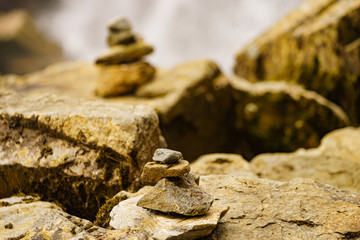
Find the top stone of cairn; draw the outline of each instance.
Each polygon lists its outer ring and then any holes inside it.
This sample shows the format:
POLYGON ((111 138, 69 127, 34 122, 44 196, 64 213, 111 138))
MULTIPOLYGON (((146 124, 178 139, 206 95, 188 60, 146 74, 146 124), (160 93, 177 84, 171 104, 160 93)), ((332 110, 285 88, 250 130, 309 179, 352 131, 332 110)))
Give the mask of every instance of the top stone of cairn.
POLYGON ((176 151, 168 149, 160 148, 158 148, 154 153, 153 157, 153 161, 165 164, 169 164, 179 162, 177 161, 183 158, 183 157, 181 152, 176 151))
POLYGON ((109 31, 115 33, 119 32, 130 31, 131 29, 131 25, 127 19, 123 17, 121 17, 111 22, 108 26, 109 31))

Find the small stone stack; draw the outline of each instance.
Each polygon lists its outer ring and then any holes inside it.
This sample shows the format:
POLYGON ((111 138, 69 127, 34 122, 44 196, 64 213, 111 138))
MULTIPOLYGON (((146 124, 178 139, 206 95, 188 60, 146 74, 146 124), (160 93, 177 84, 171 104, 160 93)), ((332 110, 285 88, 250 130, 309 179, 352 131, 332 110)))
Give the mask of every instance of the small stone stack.
POLYGON ((107 43, 110 48, 107 52, 98 57, 95 62, 99 69, 99 74, 96 86, 95 92, 98 96, 105 97, 112 97, 129 93, 133 91, 141 85, 152 79, 155 73, 155 68, 148 63, 141 60, 144 56, 153 52, 153 47, 143 42, 142 39, 131 31, 131 26, 127 19, 121 18, 114 21, 108 25, 109 34, 107 39, 107 43))
POLYGON ((187 216, 194 216, 206 214, 210 208, 213 202, 212 196, 203 191, 195 182, 195 177, 190 173, 190 167, 189 162, 183 159, 181 152, 160 148, 155 151, 153 158, 154 162, 150 162, 145 165, 141 178, 143 183, 152 185, 157 182, 155 186, 138 201, 137 206, 166 213, 175 213, 187 216))

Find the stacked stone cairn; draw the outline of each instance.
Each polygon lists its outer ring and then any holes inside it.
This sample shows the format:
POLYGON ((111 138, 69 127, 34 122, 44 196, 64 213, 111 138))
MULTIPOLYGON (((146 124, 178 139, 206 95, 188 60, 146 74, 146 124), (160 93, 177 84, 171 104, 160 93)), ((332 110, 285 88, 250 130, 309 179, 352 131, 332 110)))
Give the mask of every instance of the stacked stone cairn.
POLYGON ((181 152, 160 148, 155 151, 153 158, 153 162, 148 162, 144 167, 141 177, 143 183, 150 185, 157 184, 137 202, 137 206, 145 208, 149 210, 154 210, 166 213, 175 213, 187 216, 194 216, 206 214, 210 208, 213 202, 212 196, 202 190, 197 184, 195 180, 195 176, 190 173, 190 166, 189 162, 183 159, 181 152))
POLYGON ((146 62, 142 61, 143 57, 153 52, 153 47, 143 42, 143 40, 139 36, 132 33, 130 24, 128 20, 124 18, 119 18, 108 25, 109 34, 107 39, 107 43, 110 48, 107 52, 98 57, 95 61, 95 63, 99 70, 95 92, 97 96, 106 97, 112 97, 127 94, 133 92, 136 88, 152 79, 155 73, 155 68, 146 62))

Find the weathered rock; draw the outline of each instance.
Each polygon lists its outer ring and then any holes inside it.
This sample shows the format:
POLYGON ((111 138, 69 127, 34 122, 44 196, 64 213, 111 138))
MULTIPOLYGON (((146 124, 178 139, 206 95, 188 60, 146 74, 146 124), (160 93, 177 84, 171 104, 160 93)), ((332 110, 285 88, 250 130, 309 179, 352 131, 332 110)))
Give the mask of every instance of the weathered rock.
POLYGON ((152 159, 153 161, 158 162, 165 164, 169 164, 178 162, 182 157, 183 159, 182 153, 180 152, 169 149, 160 148, 155 151, 152 159))
POLYGON ((135 90, 136 88, 152 79, 155 73, 155 68, 149 64, 145 62, 135 62, 137 63, 114 65, 98 65, 99 72, 96 85, 95 92, 98 96, 105 97, 112 97, 127 94, 135 90))
MULTIPOLYGON (((232 124, 232 118, 228 116, 231 106, 231 94, 227 79, 220 71, 218 67, 214 62, 206 60, 190 61, 167 71, 158 71, 152 81, 146 83, 137 90, 134 97, 126 96, 101 100, 107 102, 120 102, 134 104, 145 104, 154 107, 159 115, 162 131, 171 149, 175 149, 183 153, 185 159, 192 161, 202 154, 213 152, 227 152, 232 150, 231 143, 229 135, 233 132, 232 124)), ((61 95, 68 95, 74 98, 97 99, 93 92, 98 74, 95 66, 89 64, 77 62, 66 62, 51 66, 43 70, 24 77, 6 76, 0 77, 0 88, 9 89, 29 95, 48 93, 53 93, 61 95)))
POLYGON ((144 166, 141 178, 142 183, 150 185, 154 185, 163 178, 166 177, 178 177, 190 172, 190 165, 188 161, 184 160, 180 160, 176 163, 172 164, 164 164, 153 162, 149 162, 144 166))
POLYGON ((191 217, 192 218, 187 217, 175 216, 162 214, 158 212, 150 211, 136 205, 136 204, 143 195, 141 195, 121 202, 115 207, 113 209, 110 214, 111 218, 110 225, 116 229, 122 229, 126 228, 146 230, 154 239, 164 240, 169 239, 177 240, 184 239, 197 239, 200 237, 206 236, 212 232, 221 218, 226 214, 228 207, 216 204, 212 205, 210 209, 206 215, 191 217))
POLYGON ((291 82, 296 82, 319 93, 344 108, 353 122, 359 122, 360 116, 358 105, 360 95, 359 80, 360 74, 359 67, 360 57, 359 53, 360 49, 360 2, 351 0, 307 0, 296 10, 283 19, 277 24, 238 53, 234 70, 236 74, 250 80, 284 79, 291 82))
POLYGON ((66 207, 69 212, 75 215, 92 219, 105 199, 111 197, 121 189, 130 189, 139 185, 140 171, 156 149, 162 146, 161 135, 158 125, 158 119, 156 113, 151 108, 144 106, 129 106, 121 104, 107 104, 47 95, 26 98, 21 95, 1 92, 0 97, 0 198, 8 197, 20 191, 28 194, 37 192, 43 199, 56 200, 66 207))
POLYGON ((62 59, 62 55, 61 48, 38 30, 35 25, 33 19, 27 11, 23 10, 15 10, 10 12, 0 14, 0 27, 1 25, 0 34, 0 73, 10 73, 23 74, 40 69, 49 64, 53 63, 62 59))
POLYGON ((62 211, 60 207, 52 203, 46 202, 42 202, 37 199, 30 196, 14 197, 6 199, 0 199, 0 235, 2 239, 79 239, 87 240, 100 239, 111 239, 115 240, 136 239, 143 240, 152 239, 145 231, 133 229, 110 230, 94 226, 90 221, 70 215, 62 211))
POLYGON ((193 178, 185 177, 168 178, 165 178, 161 180, 147 193, 138 201, 137 206, 143 207, 150 210, 155 210, 160 211, 166 213, 177 213, 183 215, 190 216, 205 215, 209 210, 213 201, 212 197, 201 189, 193 180, 193 178))
POLYGON ((360 192, 360 184, 359 180, 360 170, 360 151, 360 143, 358 139, 360 138, 360 129, 348 128, 335 131, 325 136, 318 149, 302 150, 292 153, 261 154, 254 158, 251 163, 255 173, 260 177, 274 180, 287 181, 297 177, 310 178, 323 183, 330 184, 339 188, 356 192, 360 192))
POLYGON ((96 64, 102 64, 106 65, 115 64, 125 63, 141 59, 144 56, 149 54, 153 52, 153 47, 140 41, 133 44, 127 45, 117 45, 112 47, 105 53, 98 57, 95 61, 96 64))
POLYGON ((123 31, 125 32, 111 33, 109 34, 107 40, 107 45, 111 47, 115 45, 125 45, 132 44, 136 42, 136 38, 134 34, 132 32, 128 31, 123 31))
POLYGON ((253 178, 215 175, 217 176, 201 176, 200 186, 214 197, 214 203, 230 207, 229 211, 219 223, 213 234, 213 239, 321 239, 355 239, 359 237, 360 227, 360 194, 337 189, 329 185, 321 184, 309 179, 295 179, 289 182, 278 182, 269 180, 253 178))
POLYGON ((211 154, 204 155, 200 157, 191 164, 191 172, 201 175, 227 175, 225 174, 236 176, 243 176, 256 177, 256 176, 251 167, 248 161, 247 161, 240 155, 234 154, 219 153, 211 154))
POLYGON ((243 156, 248 159, 252 158, 251 154, 265 152, 285 152, 294 151, 301 147, 309 148, 318 146, 322 137, 327 133, 335 129, 347 126, 349 123, 348 115, 338 106, 313 91, 309 91, 297 85, 284 82, 272 82, 268 81, 264 82, 254 83, 238 78, 231 78, 231 84, 235 102, 237 136, 244 136, 238 139, 237 147, 248 143, 239 152, 243 152, 243 156))
POLYGON ((120 18, 114 20, 110 23, 109 23, 108 27, 109 31, 115 33, 119 32, 130 31, 131 29, 131 25, 129 21, 125 18, 124 17, 120 17, 120 18))

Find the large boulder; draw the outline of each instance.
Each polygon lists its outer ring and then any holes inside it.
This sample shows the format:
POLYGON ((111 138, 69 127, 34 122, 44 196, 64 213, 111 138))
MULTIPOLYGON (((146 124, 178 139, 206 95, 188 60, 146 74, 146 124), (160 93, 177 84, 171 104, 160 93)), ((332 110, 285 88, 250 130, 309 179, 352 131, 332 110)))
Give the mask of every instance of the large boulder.
POLYGON ((245 158, 251 159, 254 153, 269 152, 284 152, 295 151, 300 147, 309 148, 318 146, 322 137, 327 133, 335 129, 347 126, 349 122, 348 116, 340 107, 313 91, 306 90, 300 86, 281 81, 275 82, 269 81, 254 83, 248 81, 234 76, 230 81, 235 102, 234 113, 235 111, 235 126, 237 131, 233 137, 233 142, 237 142, 237 152, 242 153, 245 158))
POLYGON ((262 179, 221 175, 201 176, 200 186, 214 197, 214 203, 230 207, 229 211, 220 221, 211 238, 220 240, 227 239, 320 239, 358 239, 360 230, 360 194, 337 189, 329 185, 322 184, 309 179, 295 179, 289 182, 280 182, 262 179))
POLYGON ((135 229, 111 230, 98 227, 93 225, 90 221, 73 216, 66 213, 58 206, 53 203, 40 201, 38 198, 30 196, 14 196, 6 199, 0 199, 0 235, 2 239, 50 239, 95 240, 97 239, 122 240, 132 239, 145 240, 151 239, 150 235, 144 231, 135 229))
MULTIPOLYGON (((231 95, 228 81, 214 62, 207 60, 198 60, 185 63, 168 70, 158 70, 152 81, 144 84, 131 96, 109 98, 100 100, 107 102, 119 102, 133 104, 144 104, 153 107, 159 115, 161 128, 170 148, 180 151, 184 154, 184 158, 191 161, 204 153, 230 151, 228 137, 232 129, 232 119, 228 115, 231 108, 231 95)), ((78 62, 67 62, 50 66, 42 71, 37 72, 21 77, 12 75, 0 77, 0 88, 9 89, 29 95, 36 95, 46 93, 54 93, 60 95, 68 95, 75 98, 99 99, 94 93, 98 71, 95 66, 78 62)))
POLYGON ((273 80, 284 79, 291 82, 296 82, 308 88, 317 92, 343 107, 349 114, 352 122, 360 122, 360 112, 357 106, 360 98, 359 81, 360 73, 359 69, 360 55, 360 1, 356 0, 306 0, 300 7, 283 19, 277 24, 243 49, 237 55, 234 70, 237 75, 253 81, 264 80, 273 80))
POLYGON ((264 178, 281 181, 288 181, 296 177, 309 178, 323 183, 330 184, 339 188, 356 192, 360 192, 360 184, 359 180, 360 170, 360 129, 350 128, 346 128, 332 132, 324 137, 320 146, 315 149, 303 150, 299 150, 293 153, 260 154, 250 161, 254 171, 259 177, 264 178))
POLYGON ((93 102, 49 95, 25 97, 21 95, 1 92, 0 97, 0 198, 8 197, 20 191, 27 194, 34 193, 39 194, 44 200, 56 200, 66 207, 69 212, 75 215, 90 219, 94 217, 99 207, 104 203, 106 199, 113 196, 121 189, 133 189, 139 187, 141 170, 146 163, 151 160, 154 150, 165 145, 161 135, 158 118, 154 110, 146 106, 139 105, 135 106, 97 102, 93 102))

